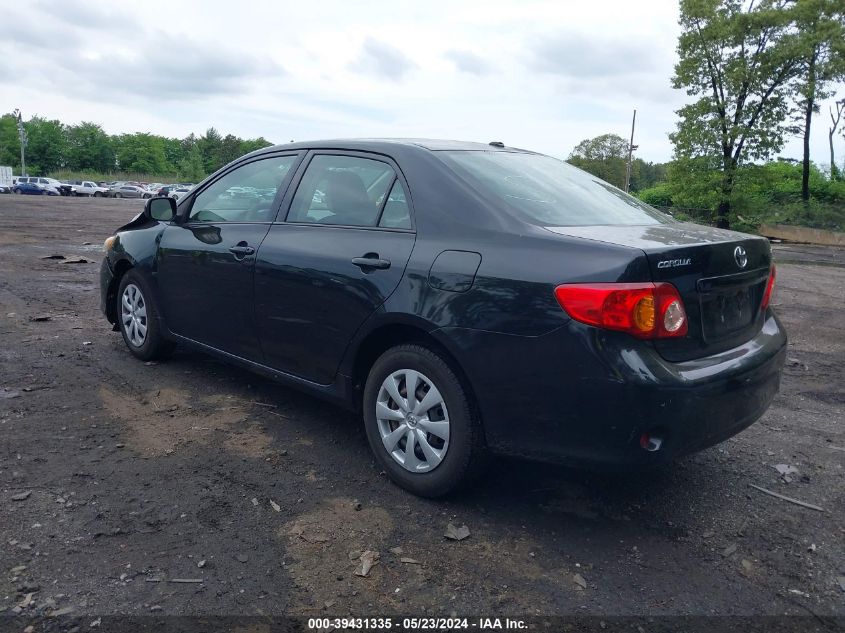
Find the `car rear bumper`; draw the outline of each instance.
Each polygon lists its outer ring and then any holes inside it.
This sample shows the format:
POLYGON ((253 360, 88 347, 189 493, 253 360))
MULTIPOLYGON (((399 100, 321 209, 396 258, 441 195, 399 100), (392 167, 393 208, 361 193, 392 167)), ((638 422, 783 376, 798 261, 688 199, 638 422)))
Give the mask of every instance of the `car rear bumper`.
POLYGON ((761 417, 776 395, 786 352, 786 335, 771 311, 756 336, 742 345, 710 357, 683 362, 668 362, 651 345, 619 333, 607 332, 574 322, 542 337, 514 337, 474 331, 442 332, 460 347, 458 353, 480 404, 488 444, 495 452, 564 462, 615 465, 643 465, 659 463, 711 446, 738 433, 761 417), (641 438, 645 435, 661 439, 660 449, 652 452, 641 447, 641 438))

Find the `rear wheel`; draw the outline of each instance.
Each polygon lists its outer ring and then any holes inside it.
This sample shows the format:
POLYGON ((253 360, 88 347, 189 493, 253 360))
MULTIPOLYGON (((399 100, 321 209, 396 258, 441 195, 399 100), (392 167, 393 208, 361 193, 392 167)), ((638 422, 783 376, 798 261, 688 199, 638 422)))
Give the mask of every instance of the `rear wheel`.
POLYGON ((456 374, 442 356, 429 348, 418 345, 400 345, 385 352, 372 367, 364 389, 364 421, 369 442, 377 460, 394 483, 415 494, 426 497, 442 496, 469 482, 480 469, 484 460, 484 449, 480 422, 472 409, 469 397, 456 374))
POLYGON ((162 334, 158 318, 158 311, 147 285, 140 274, 130 269, 121 280, 117 296, 117 311, 120 330, 124 340, 131 353, 139 359, 146 361, 165 358, 170 355, 175 347, 174 343, 165 339, 162 334))

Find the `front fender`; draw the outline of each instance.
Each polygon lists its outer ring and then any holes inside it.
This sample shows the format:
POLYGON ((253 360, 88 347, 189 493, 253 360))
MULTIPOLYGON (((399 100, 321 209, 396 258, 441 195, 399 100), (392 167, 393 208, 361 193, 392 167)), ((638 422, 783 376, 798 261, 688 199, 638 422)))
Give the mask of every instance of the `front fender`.
POLYGON ((117 324, 115 299, 122 276, 130 269, 135 269, 143 276, 154 294, 154 300, 158 300, 158 289, 155 277, 158 246, 166 224, 144 220, 144 216, 140 215, 117 231, 115 241, 104 259, 100 272, 101 300, 101 309, 110 323, 117 324))

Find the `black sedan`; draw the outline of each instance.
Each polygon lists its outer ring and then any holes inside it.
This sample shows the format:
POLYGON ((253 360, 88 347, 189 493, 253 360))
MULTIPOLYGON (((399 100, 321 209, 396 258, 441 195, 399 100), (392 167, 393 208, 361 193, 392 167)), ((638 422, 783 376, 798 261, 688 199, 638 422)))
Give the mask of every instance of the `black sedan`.
POLYGON ((51 195, 56 196, 60 195, 58 191, 53 189, 49 189, 39 184, 27 182, 17 182, 14 186, 12 190, 14 194, 35 195, 51 195))
POLYGON ((777 393, 787 338, 770 305, 775 273, 768 242, 763 238, 676 221, 589 174, 547 156, 502 146, 440 141, 357 140, 290 144, 253 152, 209 177, 177 203, 169 198, 152 198, 139 216, 108 239, 101 273, 102 309, 133 354, 144 361, 165 356, 179 343, 217 356, 360 412, 375 458, 397 484, 420 495, 438 496, 471 479, 490 453, 613 466, 652 465, 710 446, 739 432, 761 416, 777 393))

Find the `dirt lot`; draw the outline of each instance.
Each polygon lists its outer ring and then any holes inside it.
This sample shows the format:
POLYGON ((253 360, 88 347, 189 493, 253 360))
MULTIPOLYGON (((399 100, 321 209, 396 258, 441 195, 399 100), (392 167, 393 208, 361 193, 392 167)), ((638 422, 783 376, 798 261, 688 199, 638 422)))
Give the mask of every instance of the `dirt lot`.
POLYGON ((765 417, 738 437, 662 471, 626 476, 598 475, 515 461, 497 461, 479 487, 444 501, 417 500, 389 483, 372 461, 360 423, 345 412, 199 354, 180 351, 168 363, 146 364, 133 359, 99 312, 97 274, 102 240, 142 208, 140 201, 25 197, 0 195, 0 612, 24 602, 23 613, 124 614, 493 614, 845 614, 845 262, 840 251, 793 246, 776 248, 781 262, 776 307, 791 337, 781 393, 765 417), (355 576, 358 554, 368 549, 380 552, 380 561, 366 577, 355 576), (749 483, 822 507, 821 512, 768 496, 749 483), (442 536, 448 523, 470 528, 470 537, 457 543, 442 536), (89 264, 43 258, 53 254, 87 257, 89 264), (774 465, 792 465, 798 472, 781 477, 774 465))

